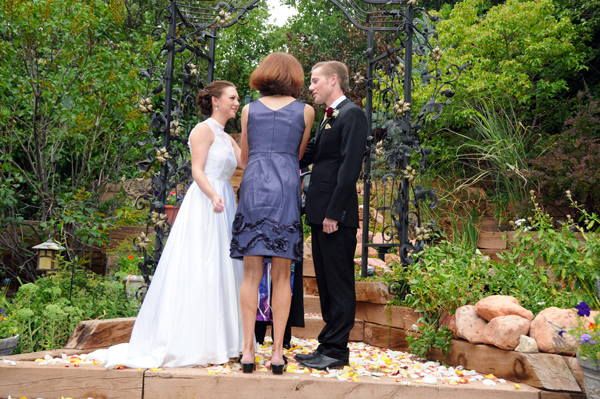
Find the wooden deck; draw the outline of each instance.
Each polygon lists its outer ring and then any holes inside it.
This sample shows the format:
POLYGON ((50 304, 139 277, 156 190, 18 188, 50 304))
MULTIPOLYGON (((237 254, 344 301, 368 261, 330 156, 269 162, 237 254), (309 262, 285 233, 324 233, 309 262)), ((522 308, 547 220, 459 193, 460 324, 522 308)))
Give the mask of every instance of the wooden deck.
MULTIPOLYGON (((24 358, 29 360, 15 360, 15 366, 0 361, 0 397, 53 399, 58 398, 148 398, 231 398, 240 399, 260 397, 271 394, 278 398, 309 398, 313 399, 356 398, 407 398, 482 399, 550 399, 585 398, 582 394, 559 393, 544 391, 522 384, 518 390, 512 382, 488 386, 478 382, 462 385, 450 385, 442 383, 430 385, 419 382, 397 381, 389 377, 376 378, 361 376, 359 382, 343 381, 301 373, 286 373, 279 377, 267 372, 256 372, 252 374, 244 374, 236 370, 229 374, 210 375, 206 368, 176 368, 157 371, 128 369, 120 370, 106 370, 102 365, 69 365, 57 364, 40 365, 32 360, 35 354, 15 356, 11 358, 24 358)), ((53 356, 58 357, 61 351, 55 351, 53 356)), ((71 356, 74 350, 64 351, 71 356)))

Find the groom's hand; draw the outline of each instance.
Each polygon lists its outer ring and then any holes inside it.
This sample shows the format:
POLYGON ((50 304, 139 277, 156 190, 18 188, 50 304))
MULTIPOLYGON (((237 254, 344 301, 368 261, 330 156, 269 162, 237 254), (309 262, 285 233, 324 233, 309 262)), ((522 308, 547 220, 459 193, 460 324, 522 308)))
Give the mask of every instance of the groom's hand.
POLYGON ((327 218, 325 218, 323 222, 323 231, 328 234, 332 233, 338 230, 338 222, 334 220, 327 218))

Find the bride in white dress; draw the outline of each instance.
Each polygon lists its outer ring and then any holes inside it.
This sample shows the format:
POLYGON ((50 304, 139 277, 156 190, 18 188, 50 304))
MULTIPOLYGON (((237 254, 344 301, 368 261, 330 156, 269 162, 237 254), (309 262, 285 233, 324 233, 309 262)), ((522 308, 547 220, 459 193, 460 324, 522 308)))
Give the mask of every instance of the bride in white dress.
POLYGON ((232 138, 223 131, 227 120, 235 116, 239 107, 239 97, 233 84, 223 81, 210 83, 198 96, 197 101, 204 115, 211 115, 209 119, 197 125, 190 134, 189 143, 192 156, 192 171, 194 182, 187 192, 169 236, 149 289, 135 323, 129 343, 113 346, 107 349, 94 352, 89 356, 103 362, 108 369, 121 365, 132 368, 179 367, 226 363, 231 358, 238 358, 243 346, 243 336, 239 298, 239 292, 243 276, 243 262, 231 259, 229 255, 232 225, 237 205, 234 193, 229 181, 240 161, 240 149, 232 138))

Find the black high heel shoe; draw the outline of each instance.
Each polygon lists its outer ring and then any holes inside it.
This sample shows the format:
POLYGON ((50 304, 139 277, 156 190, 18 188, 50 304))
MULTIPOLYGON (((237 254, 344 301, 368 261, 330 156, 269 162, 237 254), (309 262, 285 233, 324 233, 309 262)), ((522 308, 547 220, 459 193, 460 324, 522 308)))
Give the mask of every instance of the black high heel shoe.
POLYGON ((252 373, 255 369, 256 371, 256 365, 253 361, 252 363, 241 363, 242 367, 242 372, 245 373, 252 373))
POLYGON ((244 373, 252 373, 255 369, 256 371, 256 363, 254 362, 246 363, 242 362, 243 355, 240 355, 238 361, 241 365, 243 374, 244 373))
POLYGON ((282 364, 275 364, 271 363, 271 369, 274 375, 282 375, 285 370, 286 372, 287 364, 287 360, 286 356, 283 356, 284 363, 282 364))

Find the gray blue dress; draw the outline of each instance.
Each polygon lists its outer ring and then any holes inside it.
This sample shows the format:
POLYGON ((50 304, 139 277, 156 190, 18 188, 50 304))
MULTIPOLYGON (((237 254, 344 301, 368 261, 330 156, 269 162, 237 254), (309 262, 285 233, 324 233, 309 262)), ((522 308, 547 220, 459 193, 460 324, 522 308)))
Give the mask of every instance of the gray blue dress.
POLYGON ((239 203, 233 224, 230 254, 232 258, 242 258, 249 255, 263 256, 267 258, 275 256, 302 262, 303 254, 303 230, 300 216, 301 196, 301 184, 299 174, 299 150, 305 128, 304 114, 305 104, 296 100, 275 112, 258 100, 250 103, 247 128, 248 132, 249 158, 238 194, 239 203))

